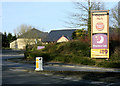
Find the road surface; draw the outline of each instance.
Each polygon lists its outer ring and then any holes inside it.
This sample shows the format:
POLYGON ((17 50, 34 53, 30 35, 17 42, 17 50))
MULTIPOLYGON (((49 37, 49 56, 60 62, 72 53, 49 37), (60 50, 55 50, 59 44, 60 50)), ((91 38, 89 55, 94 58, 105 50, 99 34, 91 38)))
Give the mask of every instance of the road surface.
MULTIPOLYGON (((71 77, 61 76, 52 75, 48 74, 42 74, 35 72, 31 71, 27 71, 30 69, 34 70, 35 66, 33 65, 18 63, 6 61, 8 60, 6 59, 19 57, 23 58, 23 57, 22 53, 13 54, 12 52, 12 54, 8 53, 10 54, 5 53, 5 55, 3 52, 2 69, 2 85, 4 86, 8 85, 7 86, 11 85, 14 86, 14 85, 16 86, 20 85, 21 86, 27 85, 29 86, 33 86, 46 85, 44 86, 51 84, 51 86, 62 85, 60 86, 65 85, 74 86, 75 84, 77 85, 84 86, 82 85, 87 86, 119 86, 120 84, 120 83, 116 82, 118 83, 110 83, 98 82, 90 80, 79 79, 75 79, 71 77)), ((43 68, 49 70, 53 70, 64 69, 71 70, 71 68, 60 67, 46 66, 43 68)))

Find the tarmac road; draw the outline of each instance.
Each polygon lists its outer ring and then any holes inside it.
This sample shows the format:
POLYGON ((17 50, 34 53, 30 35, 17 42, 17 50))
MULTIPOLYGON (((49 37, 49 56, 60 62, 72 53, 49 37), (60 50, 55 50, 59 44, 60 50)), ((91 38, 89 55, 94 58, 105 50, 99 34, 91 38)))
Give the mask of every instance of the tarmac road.
MULTIPOLYGON (((84 86, 82 85, 87 86, 120 86, 120 83, 111 83, 97 82, 89 80, 77 79, 76 79, 69 77, 64 76, 60 76, 45 74, 41 74, 36 72, 30 71, 27 70, 34 70, 35 66, 33 65, 19 63, 11 62, 7 61, 6 59, 10 58, 14 58, 20 56, 21 58, 23 57, 21 53, 19 54, 14 54, 16 55, 12 54, 13 55, 9 54, 8 55, 6 54, 2 54, 4 55, 2 63, 2 85, 4 86, 8 86, 10 85, 15 86, 13 85, 17 86, 21 85, 20 86, 28 85, 29 86, 36 86, 34 85, 38 86, 41 85, 39 86, 46 85, 44 86, 49 85, 53 86, 60 85, 67 85, 71 86, 75 85, 84 86)), ((67 70, 71 70, 71 68, 62 67, 54 66, 45 66, 44 69, 51 70, 58 70, 62 69, 61 70, 65 69, 67 70)))
POLYGON ((58 84, 61 85, 65 84, 63 85, 67 85, 69 84, 70 86, 74 84, 84 85, 87 86, 92 85, 90 86, 95 86, 100 84, 105 85, 105 83, 93 83, 93 81, 81 80, 74 80, 74 79, 61 76, 56 76, 52 75, 42 74, 36 72, 32 72, 28 71, 20 66, 16 66, 20 64, 19 63, 15 63, 4 61, 3 60, 2 73, 2 84, 3 86, 6 85, 14 85, 12 86, 17 85, 15 86, 20 85, 21 85, 21 86, 26 84, 27 85, 44 85, 48 84, 46 85, 50 84, 54 85, 58 84))
POLYGON ((72 84, 87 85, 85 86, 91 85, 95 85, 97 84, 92 84, 91 81, 83 80, 78 81, 78 80, 76 81, 72 79, 69 78, 51 75, 47 75, 41 74, 34 72, 29 72, 27 68, 31 67, 29 66, 31 65, 26 66, 28 65, 25 66, 24 64, 12 62, 8 62, 7 59, 12 58, 20 57, 23 58, 23 56, 20 52, 20 54, 17 53, 16 55, 15 50, 13 55, 12 51, 7 50, 9 51, 2 51, 4 52, 2 58, 2 84, 3 86, 7 86, 12 85, 12 86, 16 85, 14 86, 22 85, 20 86, 27 85, 35 85, 33 86, 38 85, 47 85, 51 84, 52 86, 57 84, 61 85, 59 84, 64 85, 62 84, 67 85, 65 84, 69 85, 68 84, 71 86, 72 84), (8 55, 7 53, 8 52, 8 55), (12 53, 9 53, 10 52, 12 53))

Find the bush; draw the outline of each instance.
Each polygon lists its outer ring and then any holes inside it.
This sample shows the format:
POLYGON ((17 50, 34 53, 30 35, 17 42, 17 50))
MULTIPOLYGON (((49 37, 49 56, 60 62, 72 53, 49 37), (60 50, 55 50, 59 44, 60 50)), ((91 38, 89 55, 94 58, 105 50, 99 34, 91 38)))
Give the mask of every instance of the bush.
POLYGON ((66 43, 61 43, 56 46, 56 48, 57 48, 55 52, 62 54, 74 54, 80 56, 88 56, 89 58, 90 48, 88 43, 84 43, 79 41, 71 41, 66 43))
POLYGON ((90 58, 86 57, 75 57, 72 59, 72 63, 80 64, 87 65, 95 65, 95 61, 90 58))
POLYGON ((94 64, 93 60, 92 60, 88 58, 81 58, 84 57, 89 57, 90 53, 90 47, 89 43, 85 41, 86 42, 82 42, 79 40, 74 40, 76 41, 72 41, 60 43, 54 43, 46 45, 46 48, 45 48, 41 50, 37 50, 33 49, 37 47, 35 46, 33 47, 32 51, 25 52, 25 57, 26 59, 30 59, 32 60, 36 58, 34 57, 41 56, 43 57, 45 61, 50 61, 50 60, 63 62, 66 63, 73 63, 84 64, 88 65, 89 64, 94 64))
POLYGON ((103 62, 97 63, 97 66, 101 67, 112 68, 120 68, 120 61, 105 61, 103 62))
POLYGON ((37 56, 38 57, 43 57, 43 61, 49 61, 53 59, 52 56, 51 58, 49 53, 45 53, 35 52, 25 52, 24 55, 25 55, 25 59, 31 60, 35 60, 37 56))
POLYGON ((64 57, 58 56, 54 58, 53 61, 58 62, 64 62, 64 57))
POLYGON ((56 51, 56 47, 57 49, 56 44, 49 44, 47 45, 46 45, 44 49, 41 51, 45 52, 50 53, 55 53, 56 51))
POLYGON ((72 59, 72 55, 59 55, 55 57, 54 57, 53 61, 56 61, 59 62, 57 61, 65 63, 70 63, 72 59))
POLYGON ((81 62, 81 64, 86 65, 95 65, 95 61, 89 58, 83 58, 81 62))
MULTIPOLYGON (((96 64, 96 66, 103 67, 118 68, 119 68, 120 62, 120 47, 118 46, 114 47, 114 50, 111 50, 110 53, 112 52, 111 56, 109 60, 110 61, 107 61, 96 63, 96 61, 92 60, 94 59, 88 58, 90 55, 90 44, 86 40, 81 42, 80 40, 73 40, 75 41, 71 41, 62 43, 54 43, 46 45, 45 46, 47 47, 41 50, 37 50, 33 49, 37 47, 35 46, 33 47, 32 51, 25 52, 25 59, 31 60, 35 60, 36 57, 43 57, 43 60, 46 61, 53 61, 67 63, 79 64, 88 65, 94 65, 96 64)), ((115 46, 115 44, 112 46, 111 47, 115 46)))
POLYGON ((116 61, 120 60, 120 47, 116 47, 114 50, 114 53, 111 54, 110 59, 112 61, 116 61))
POLYGON ((76 41, 71 41, 62 43, 58 43, 50 44, 46 45, 46 48, 41 51, 49 53, 54 53, 63 55, 64 53, 64 55, 67 54, 74 54, 80 56, 84 56, 89 57, 90 55, 90 47, 89 43, 85 42, 82 42, 78 40, 76 41))

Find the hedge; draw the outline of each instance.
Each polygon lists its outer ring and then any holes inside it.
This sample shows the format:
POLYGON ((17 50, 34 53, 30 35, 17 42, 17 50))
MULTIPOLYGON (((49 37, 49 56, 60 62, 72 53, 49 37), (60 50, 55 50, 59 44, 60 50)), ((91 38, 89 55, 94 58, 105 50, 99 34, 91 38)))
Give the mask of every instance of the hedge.
POLYGON ((112 68, 120 68, 120 61, 105 61, 103 62, 97 63, 97 66, 101 67, 112 68))

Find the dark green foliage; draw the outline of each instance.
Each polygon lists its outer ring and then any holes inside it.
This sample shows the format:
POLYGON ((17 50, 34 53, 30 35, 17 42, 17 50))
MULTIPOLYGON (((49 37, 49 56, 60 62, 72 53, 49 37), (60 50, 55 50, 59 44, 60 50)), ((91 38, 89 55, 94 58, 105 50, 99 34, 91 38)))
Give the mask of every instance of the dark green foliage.
POLYGON ((43 57, 44 62, 45 61, 49 61, 52 60, 52 56, 51 58, 49 53, 40 53, 37 51, 33 51, 35 52, 26 52, 24 53, 25 57, 25 59, 30 60, 35 60, 37 56, 38 57, 43 57))
POLYGON ((75 56, 77 57, 73 57, 71 61, 73 63, 77 64, 90 65, 95 65, 95 61, 88 57, 79 57, 75 56))
POLYGON ((88 58, 83 57, 85 58, 81 59, 81 64, 86 65, 95 65, 95 61, 87 57, 88 58))
POLYGON ((3 35, 2 33, 2 47, 7 48, 5 47, 9 47, 10 43, 11 42, 17 39, 15 35, 14 37, 11 33, 8 33, 8 36, 5 31, 3 35))
POLYGON ((25 53, 26 58, 29 59, 34 59, 35 61, 35 57, 38 56, 42 56, 45 62, 48 61, 60 62, 65 63, 79 64, 88 65, 92 65, 102 67, 120 68, 120 48, 117 44, 116 46, 116 41, 114 45, 113 45, 109 47, 115 48, 109 52, 111 53, 111 54, 110 59, 108 61, 104 60, 103 60, 100 62, 98 62, 90 58, 90 41, 88 40, 75 40, 73 41, 66 42, 60 43, 53 43, 46 45, 45 44, 45 48, 41 50, 37 50, 33 50, 33 48, 31 49, 34 51, 29 52, 27 52, 28 54, 26 55, 25 53), (112 54, 111 51, 112 51, 113 51, 112 54))
POLYGON ((116 61, 120 60, 120 47, 116 47, 114 50, 114 54, 113 52, 110 58, 110 60, 115 61, 116 61))
POLYGON ((97 66, 102 67, 103 67, 110 68, 108 67, 113 68, 120 68, 120 61, 106 61, 98 63, 97 62, 97 66))
POLYGON ((13 37, 11 33, 8 33, 7 39, 9 43, 11 42, 13 37))
POLYGON ((117 33, 116 29, 113 29, 115 30, 111 33, 113 34, 110 34, 110 61, 120 61, 120 34, 117 33), (114 33, 114 31, 115 31, 115 32, 114 33))
POLYGON ((6 32, 5 31, 3 35, 2 33, 2 47, 8 47, 9 46, 7 36, 6 32))
POLYGON ((37 50, 37 45, 28 45, 27 43, 26 47, 26 51, 33 51, 37 50))
POLYGON ((38 44, 28 45, 27 43, 26 47, 26 51, 36 51, 38 46, 45 46, 41 44, 43 43, 36 43, 38 44))
POLYGON ((41 50, 32 51, 30 52, 26 52, 25 55, 26 59, 35 59, 36 56, 42 56, 45 62, 46 61, 53 61, 67 63, 81 64, 90 65, 94 65, 95 63, 95 61, 90 58, 89 57, 89 52, 90 50, 89 43, 85 42, 83 42, 76 40, 78 41, 73 41, 61 43, 57 43, 51 44, 46 45, 46 48, 41 50))
POLYGON ((72 37, 74 39, 85 39, 85 38, 87 35, 86 30, 85 32, 84 28, 80 29, 79 29, 73 32, 72 37))
POLYGON ((89 45, 90 44, 79 41, 70 41, 70 42, 58 44, 56 44, 55 49, 54 47, 55 52, 63 54, 72 54, 80 56, 85 56, 90 57, 88 55, 90 48, 89 49, 89 45))
POLYGON ((120 48, 120 41, 116 40, 110 40, 110 57, 116 50, 114 49, 119 48, 120 48))
POLYGON ((16 35, 14 36, 12 36, 12 41, 16 40, 17 39, 16 35))

